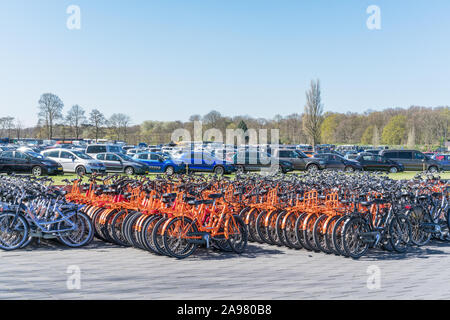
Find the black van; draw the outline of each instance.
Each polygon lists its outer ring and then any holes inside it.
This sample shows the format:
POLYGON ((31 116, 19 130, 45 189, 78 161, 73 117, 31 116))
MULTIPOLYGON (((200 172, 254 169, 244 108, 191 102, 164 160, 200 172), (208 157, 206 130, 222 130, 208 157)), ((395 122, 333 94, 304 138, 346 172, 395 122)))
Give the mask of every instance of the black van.
POLYGON ((442 170, 441 166, 438 162, 434 160, 429 158, 421 152, 416 150, 383 150, 378 154, 384 157, 398 162, 404 165, 405 171, 421 171, 425 170, 433 173, 442 170))

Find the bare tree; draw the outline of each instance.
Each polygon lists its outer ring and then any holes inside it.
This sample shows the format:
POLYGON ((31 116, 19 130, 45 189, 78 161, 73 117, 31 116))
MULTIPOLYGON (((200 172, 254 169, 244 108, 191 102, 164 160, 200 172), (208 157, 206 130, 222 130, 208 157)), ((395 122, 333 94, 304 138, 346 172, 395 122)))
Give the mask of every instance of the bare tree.
POLYGON ((127 136, 127 129, 131 122, 130 116, 120 113, 116 114, 113 114, 110 118, 108 122, 110 128, 116 136, 117 140, 121 140, 122 135, 125 140, 126 140, 127 136))
POLYGON ((320 80, 315 81, 317 82, 311 81, 311 86, 310 90, 306 94, 306 103, 304 111, 304 120, 303 122, 304 128, 311 141, 313 147, 319 143, 321 130, 320 129, 323 119, 323 105, 321 101, 321 97, 320 80))
POLYGON ((16 119, 15 127, 16 133, 17 140, 18 139, 22 138, 21 137, 21 133, 23 129, 23 125, 21 121, 18 119, 16 119))
POLYGON ((62 119, 62 110, 64 105, 61 99, 57 96, 53 94, 49 93, 44 93, 40 98, 39 103, 39 110, 38 117, 39 115, 39 120, 43 122, 45 126, 48 139, 51 140, 53 136, 53 128, 56 120, 62 119))
POLYGON ((4 117, 0 118, 0 126, 1 130, 0 135, 1 137, 2 135, 6 137, 11 138, 11 132, 14 127, 14 118, 9 116, 4 117))
POLYGON ((199 121, 201 120, 201 116, 197 114, 190 116, 189 121, 192 122, 199 121))
POLYGON ((210 112, 203 117, 203 122, 208 125, 212 128, 216 128, 220 120, 222 119, 222 115, 217 111, 214 110, 210 112))
POLYGON ((78 105, 74 105, 69 111, 66 117, 67 124, 74 130, 76 139, 79 139, 81 130, 81 126, 86 123, 85 111, 78 105))
POLYGON ((89 118, 89 120, 92 126, 94 127, 95 131, 95 138, 97 142, 98 140, 101 128, 107 123, 105 122, 107 122, 105 117, 99 110, 95 109, 91 111, 89 118))

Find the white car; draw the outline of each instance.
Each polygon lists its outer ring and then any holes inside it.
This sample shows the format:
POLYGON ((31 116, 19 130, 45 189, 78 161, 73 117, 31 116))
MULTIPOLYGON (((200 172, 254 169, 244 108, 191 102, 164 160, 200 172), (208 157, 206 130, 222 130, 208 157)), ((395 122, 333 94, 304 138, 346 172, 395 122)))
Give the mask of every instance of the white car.
POLYGON ((64 172, 77 173, 75 174, 81 175, 95 173, 105 173, 106 169, 105 165, 101 162, 96 160, 82 152, 74 150, 62 149, 52 149, 50 150, 46 150, 41 152, 42 155, 55 161, 61 164, 64 172))

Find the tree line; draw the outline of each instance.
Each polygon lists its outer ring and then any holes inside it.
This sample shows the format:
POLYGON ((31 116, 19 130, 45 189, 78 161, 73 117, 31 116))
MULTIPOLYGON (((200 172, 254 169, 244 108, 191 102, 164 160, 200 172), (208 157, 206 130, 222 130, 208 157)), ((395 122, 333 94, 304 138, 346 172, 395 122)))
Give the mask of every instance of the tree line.
POLYGON ((128 115, 121 113, 114 113, 108 118, 100 111, 94 108, 87 114, 83 107, 74 104, 64 115, 63 109, 65 105, 57 95, 50 93, 44 93, 38 101, 38 123, 34 130, 34 136, 38 138, 51 140, 56 137, 64 140, 69 138, 74 139, 88 138, 95 139, 105 139, 127 140, 128 130, 132 119, 128 115))
POLYGON ((0 137, 16 138, 63 139, 79 139, 83 138, 121 140, 134 144, 141 142, 156 144, 169 142, 174 131, 181 128, 188 130, 194 136, 194 121, 202 121, 204 131, 210 128, 220 129, 225 137, 226 129, 268 129, 279 129, 280 143, 287 144, 297 144, 306 143, 315 145, 320 143, 333 144, 390 145, 406 145, 410 147, 443 145, 449 138, 450 110, 448 106, 434 107, 412 106, 408 108, 390 108, 380 111, 367 111, 363 113, 354 113, 324 112, 324 106, 321 100, 320 80, 312 81, 306 96, 306 103, 302 113, 295 113, 285 116, 277 114, 272 119, 252 117, 248 115, 226 116, 214 110, 204 115, 194 114, 186 121, 165 121, 147 120, 140 124, 132 125, 130 117, 121 113, 115 113, 108 118, 100 111, 94 108, 88 113, 80 105, 74 105, 65 114, 63 101, 56 94, 46 93, 41 96, 38 102, 38 124, 32 128, 24 128, 20 122, 9 116, 0 118, 0 137))

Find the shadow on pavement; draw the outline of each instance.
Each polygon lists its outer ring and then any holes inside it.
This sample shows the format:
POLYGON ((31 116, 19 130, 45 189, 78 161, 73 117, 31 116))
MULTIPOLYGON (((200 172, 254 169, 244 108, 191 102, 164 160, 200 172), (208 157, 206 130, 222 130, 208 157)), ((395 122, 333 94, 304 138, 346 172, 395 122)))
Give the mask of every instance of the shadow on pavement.
MULTIPOLYGON (((258 245, 248 244, 247 249, 243 254, 239 255, 233 252, 224 252, 214 248, 208 249, 201 247, 199 247, 193 255, 187 259, 208 260, 220 260, 242 258, 257 258, 263 256, 283 254, 285 253, 283 251, 276 249, 276 247, 268 249, 258 245)), ((85 247, 77 248, 71 248, 66 246, 55 240, 41 240, 39 243, 35 238, 26 248, 16 251, 19 252, 27 252, 34 251, 38 252, 53 251, 81 250, 85 251, 94 250, 100 251, 114 248, 114 249, 137 250, 151 254, 147 251, 131 247, 122 247, 94 238, 91 244, 85 247)))
POLYGON ((243 258, 247 258, 251 259, 256 258, 263 256, 275 255, 284 254, 284 252, 280 250, 276 249, 276 247, 269 249, 263 247, 258 245, 248 244, 247 249, 244 253, 239 255, 233 252, 224 252, 217 249, 208 250, 204 248, 200 248, 188 259, 207 260, 221 260, 243 258))
POLYGON ((25 252, 28 251, 54 251, 77 250, 85 250, 100 249, 119 248, 119 246, 109 243, 107 243, 101 240, 94 238, 91 244, 87 246, 78 248, 74 248, 68 247, 56 240, 39 240, 35 239, 25 248, 17 251, 25 252))
MULTIPOLYGON (((447 255, 450 244, 448 241, 434 240, 427 245, 423 247, 411 246, 407 252, 403 254, 380 249, 370 249, 367 254, 359 259, 362 261, 389 261, 415 259, 428 259, 440 255, 447 255)), ((282 248, 261 244, 249 243, 246 250, 243 254, 239 255, 233 252, 225 252, 214 248, 208 249, 200 246, 195 253, 187 259, 194 260, 217 260, 240 259, 244 258, 248 259, 252 259, 260 257, 283 255, 288 251, 281 250, 287 248, 282 248)), ((84 251, 95 250, 101 251, 111 249, 141 250, 141 249, 122 247, 95 238, 91 244, 85 247, 77 248, 71 248, 64 245, 55 240, 41 240, 39 244, 36 239, 25 248, 17 251, 19 252, 36 251, 40 252, 51 251, 82 250, 84 251)), ((325 255, 322 253, 308 252, 312 255, 325 255)), ((290 250, 287 252, 295 254, 295 251, 290 250)), ((344 258, 336 256, 336 260, 344 258)), ((148 252, 143 250, 141 252, 148 252)))
POLYGON ((366 256, 361 258, 361 260, 370 261, 395 260, 420 259, 428 259, 433 256, 440 255, 447 255, 447 253, 439 248, 450 248, 450 243, 443 241, 436 240, 429 243, 429 244, 423 247, 418 247, 416 246, 410 247, 406 253, 399 253, 378 249, 374 249, 370 250, 366 256))

